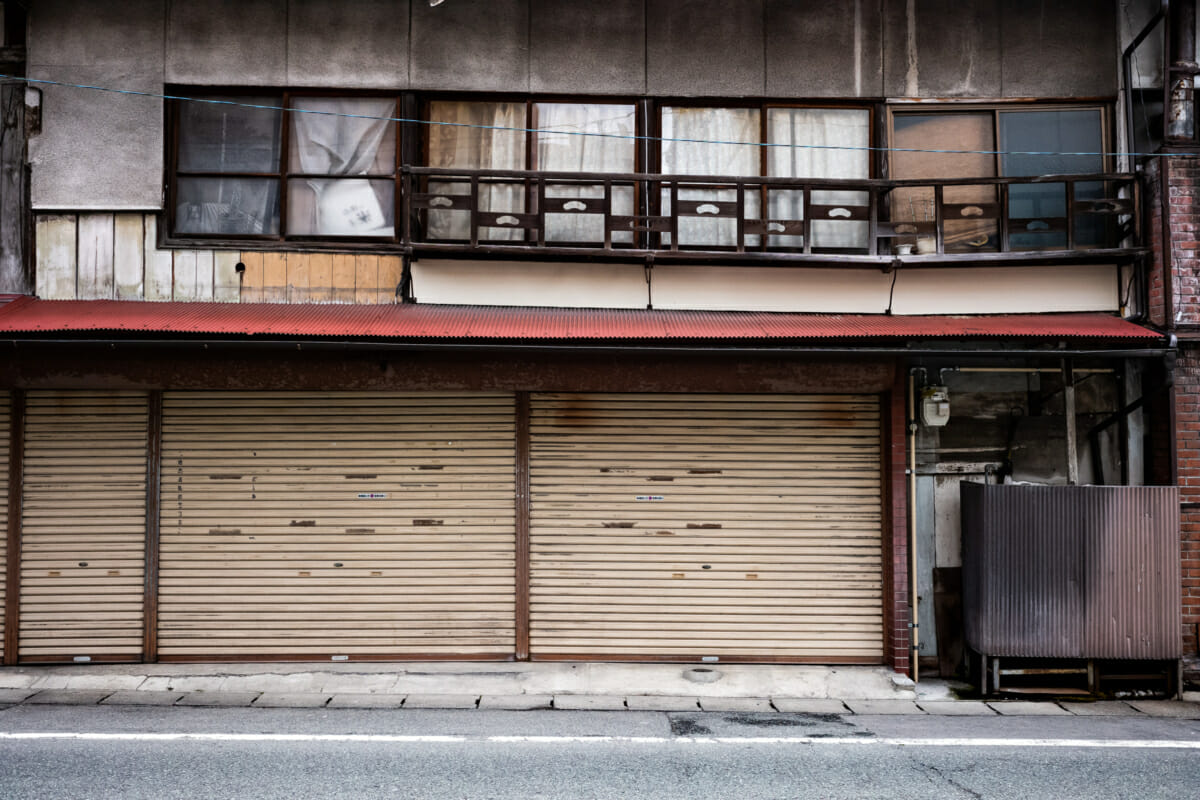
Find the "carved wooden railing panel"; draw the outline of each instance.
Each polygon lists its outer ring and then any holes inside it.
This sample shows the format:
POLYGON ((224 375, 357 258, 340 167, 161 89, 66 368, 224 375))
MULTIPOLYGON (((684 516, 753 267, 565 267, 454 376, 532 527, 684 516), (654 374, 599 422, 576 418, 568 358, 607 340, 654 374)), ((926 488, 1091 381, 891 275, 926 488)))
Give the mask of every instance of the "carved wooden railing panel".
POLYGON ((581 251, 617 256, 660 255, 702 260, 706 254, 792 260, 815 256, 830 262, 916 257, 931 260, 1005 260, 1087 254, 1130 258, 1142 252, 1139 187, 1135 175, 1114 173, 1023 178, 969 178, 949 180, 834 180, 435 169, 405 167, 401 239, 406 245, 423 251, 524 250, 567 255, 581 251))

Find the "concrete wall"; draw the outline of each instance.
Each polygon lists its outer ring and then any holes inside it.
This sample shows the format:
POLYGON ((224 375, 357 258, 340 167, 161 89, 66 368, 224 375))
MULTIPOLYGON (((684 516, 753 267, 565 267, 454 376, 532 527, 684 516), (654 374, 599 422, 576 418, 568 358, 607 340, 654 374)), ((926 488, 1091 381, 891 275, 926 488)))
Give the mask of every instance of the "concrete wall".
MULTIPOLYGON (((351 4, 312 0, 125 0, 119 3, 41 0, 29 11, 29 77, 158 93, 167 84, 333 87, 431 91, 500 91, 622 95, 811 98, 951 97, 962 98, 1111 97, 1117 92, 1117 0, 1019 0, 847 0, 839 4, 786 0, 608 0, 604 4, 550 0, 451 0, 433 8, 423 0, 357 0, 351 4)), ((161 202, 163 166, 163 105, 159 99, 44 85, 44 131, 31 142, 34 208, 65 210, 158 208, 161 202)))

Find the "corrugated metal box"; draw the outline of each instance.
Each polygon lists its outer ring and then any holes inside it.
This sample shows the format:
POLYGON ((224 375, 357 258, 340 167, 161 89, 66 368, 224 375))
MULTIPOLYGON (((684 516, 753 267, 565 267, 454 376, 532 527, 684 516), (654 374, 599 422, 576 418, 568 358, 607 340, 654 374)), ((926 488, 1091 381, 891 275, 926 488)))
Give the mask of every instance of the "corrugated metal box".
POLYGON ((964 618, 968 646, 988 656, 1115 659, 1178 659, 1181 655, 1181 622, 1178 488, 1166 487, 988 485, 964 481, 962 487, 964 618))

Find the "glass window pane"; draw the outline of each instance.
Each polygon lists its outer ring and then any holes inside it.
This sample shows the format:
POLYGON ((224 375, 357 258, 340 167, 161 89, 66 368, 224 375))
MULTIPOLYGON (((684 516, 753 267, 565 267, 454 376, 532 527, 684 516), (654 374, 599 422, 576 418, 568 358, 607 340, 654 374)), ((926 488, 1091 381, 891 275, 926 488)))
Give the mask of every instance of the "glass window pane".
MULTIPOLYGON (((230 172, 278 172, 280 164, 281 111, 201 102, 182 102, 179 107, 180 118, 178 167, 179 171, 230 172)), ((254 105, 280 106, 282 98, 275 96, 246 96, 226 97, 216 96, 207 99, 254 105)))
POLYGON ((1058 174, 1098 173, 1104 171, 1102 128, 1100 109, 1069 109, 1059 110, 1001 111, 999 115, 1000 132, 1001 172, 1006 177, 1031 176, 1058 174))
MULTIPOLYGON (((1002 175, 1013 177, 1063 174, 1098 173, 1104 171, 1102 120, 1100 109, 1061 109, 1051 110, 1002 111, 999 115, 1002 175)), ((1012 220, 1010 242, 1013 249, 1058 249, 1067 247, 1066 221, 1067 213, 1066 184, 1012 185, 1009 192, 1009 213, 1012 220)), ((1082 245, 1095 245, 1103 239, 1103 220, 1095 217, 1076 219, 1076 243, 1082 245)), ((1078 199, 1095 199, 1103 192, 1100 184, 1081 184, 1077 186, 1078 199)))
MULTIPOLYGON (((661 158, 662 172, 666 174, 753 177, 761 175, 760 113, 757 109, 687 107, 664 107, 661 118, 662 130, 661 158)), ((690 217, 678 219, 679 246, 736 246, 736 219, 709 219, 690 217)), ((680 200, 729 202, 737 199, 734 189, 682 189, 679 193, 680 200)), ((670 211, 669 192, 664 187, 660 203, 664 214, 670 211)), ((747 195, 747 205, 757 202, 757 195, 747 195)), ((663 235, 664 244, 670 244, 670 236, 663 235)), ((757 210, 746 215, 757 216, 757 210)))
MULTIPOLYGON (((899 149, 891 154, 891 171, 894 178, 938 180, 996 176, 994 121, 992 112, 955 112, 951 113, 896 113, 893 118, 893 146, 899 149), (974 152, 927 152, 939 150, 974 152)), ((998 251, 999 222, 998 195, 994 184, 945 186, 943 192, 944 214, 943 239, 946 252, 998 251)), ((927 252, 930 246, 936 248, 934 190, 932 185, 898 188, 890 194, 890 219, 899 231, 911 230, 911 234, 892 240, 891 245, 902 244, 912 246, 919 252, 927 252)))
POLYGON ((520 103, 460 102, 436 101, 429 104, 429 119, 436 124, 428 125, 428 166, 470 169, 520 170, 525 168, 525 105, 520 103))
POLYGON ((760 113, 757 109, 676 107, 665 107, 662 111, 662 143, 661 150, 662 172, 666 174, 741 176, 757 176, 761 175, 760 158, 760 113), (675 141, 671 140, 700 140, 696 141, 675 141))
POLYGON ((537 134, 537 169, 548 171, 613 172, 629 173, 635 171, 635 108, 631 105, 552 103, 540 103, 535 105, 537 134))
POLYGON ((395 101, 389 98, 349 98, 322 97, 318 98, 294 98, 291 105, 291 135, 289 143, 289 169, 293 172, 321 175, 348 175, 389 174, 394 172, 396 148, 396 123, 388 121, 395 116, 395 101))
MULTIPOLYGON (((566 103, 540 103, 535 105, 536 143, 536 169, 553 172, 632 173, 636 168, 636 114, 633 105, 566 103)), ((596 213, 556 213, 545 216, 546 241, 582 244, 602 244, 604 240, 604 216, 596 213)), ((552 184, 546 188, 547 196, 557 198, 604 198, 602 184, 552 184)), ((612 195, 612 214, 629 215, 633 213, 633 192, 630 186, 615 186, 612 195)), ((612 240, 617 243, 632 243, 632 234, 616 231, 612 240)))
POLYGON ((386 180, 344 179, 291 179, 289 183, 288 208, 288 234, 293 235, 358 236, 394 236, 394 182, 386 180))
POLYGON ((177 203, 175 211, 174 234, 193 234, 271 235, 279 233, 279 199, 278 182, 273 179, 251 178, 181 178, 178 184, 177 203))
MULTIPOLYGON (((767 111, 768 140, 773 146, 767 149, 768 176, 775 177, 866 179, 870 176, 870 114, 866 109, 798 109, 772 108, 767 111)), ((867 245, 869 223, 860 221, 814 220, 811 227, 814 247, 864 249, 867 245)), ((798 220, 803 218, 803 193, 798 191, 774 191, 769 198, 771 219, 798 220)), ((813 190, 811 199, 815 205, 866 206, 869 201, 867 193, 829 190, 813 190)), ((803 245, 803 236, 771 236, 769 245, 798 247, 803 245)))

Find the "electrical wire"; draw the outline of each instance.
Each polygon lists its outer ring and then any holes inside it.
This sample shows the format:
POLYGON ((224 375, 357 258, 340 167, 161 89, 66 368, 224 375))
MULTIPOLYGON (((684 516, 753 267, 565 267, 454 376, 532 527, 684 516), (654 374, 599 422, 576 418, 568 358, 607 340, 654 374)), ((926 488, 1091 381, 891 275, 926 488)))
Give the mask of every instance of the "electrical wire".
POLYGON ((319 115, 431 126, 452 127, 515 133, 536 133, 664 143, 700 144, 810 150, 826 150, 868 152, 990 155, 1043 156, 1080 156, 1122 158, 1162 158, 1176 156, 1200 156, 1200 152, 1145 153, 1141 152, 983 150, 884 147, 879 146, 735 141, 712 139, 661 137, 600 132, 490 125, 359 114, 299 108, 142 91, 0 74, 0 81, 44 85, 179 102, 188 102, 260 110, 319 115))

